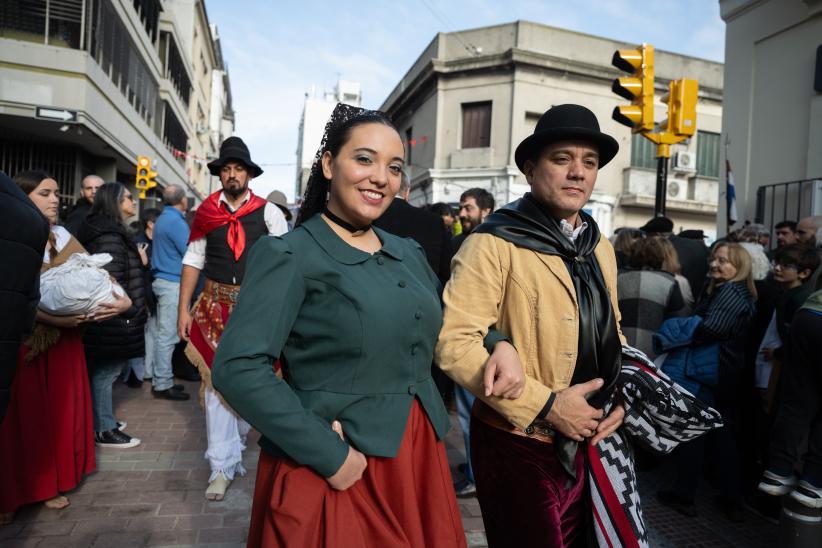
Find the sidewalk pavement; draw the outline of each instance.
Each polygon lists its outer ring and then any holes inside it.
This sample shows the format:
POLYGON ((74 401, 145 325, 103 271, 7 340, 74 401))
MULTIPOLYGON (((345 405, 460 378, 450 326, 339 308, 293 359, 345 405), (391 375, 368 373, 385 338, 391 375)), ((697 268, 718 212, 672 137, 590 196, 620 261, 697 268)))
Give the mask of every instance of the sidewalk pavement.
MULTIPOLYGON (((203 545, 225 547, 245 547, 258 453, 258 434, 251 432, 244 460, 248 475, 233 482, 223 502, 208 502, 203 498, 210 470, 203 456, 206 446, 204 417, 197 400, 198 384, 183 382, 194 397, 187 403, 153 399, 149 382, 140 389, 130 389, 121 384, 114 386, 115 416, 128 422, 126 432, 141 439, 143 443, 134 449, 97 449, 98 469, 69 494, 71 506, 61 511, 47 509, 38 503, 19 510, 12 525, 0 527, 0 544, 4 547, 80 547, 184 546, 203 545)), ((711 547, 743 546, 752 547, 776 545, 777 526, 750 513, 744 524, 731 524, 709 505, 710 495, 703 487, 698 501, 700 517, 690 519, 656 503, 654 493, 670 474, 670 467, 663 466, 650 472, 639 472, 644 512, 650 530, 652 547, 692 546, 711 547)), ((469 547, 487 546, 477 498, 458 499, 469 547)), ((445 440, 454 478, 461 477, 456 467, 465 460, 461 435, 456 419, 452 414, 452 428, 445 440)))

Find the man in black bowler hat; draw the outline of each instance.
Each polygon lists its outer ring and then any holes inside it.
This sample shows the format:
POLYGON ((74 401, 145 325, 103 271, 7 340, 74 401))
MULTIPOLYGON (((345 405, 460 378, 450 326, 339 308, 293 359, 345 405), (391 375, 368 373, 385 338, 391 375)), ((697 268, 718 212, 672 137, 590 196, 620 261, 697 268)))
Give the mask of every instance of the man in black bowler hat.
POLYGON ((248 252, 260 237, 268 234, 279 235, 288 231, 285 217, 276 205, 252 193, 248 184, 264 171, 252 161, 246 144, 239 137, 231 136, 222 143, 219 158, 207 164, 211 174, 219 177, 223 188, 210 195, 198 208, 192 224, 188 247, 183 262, 178 311, 178 335, 187 342, 186 355, 198 369, 204 386, 202 391, 206 413, 208 448, 206 454, 212 471, 205 497, 210 501, 221 501, 234 475, 245 475, 242 456, 249 425, 229 410, 211 384, 211 366, 216 348, 237 297, 244 274, 248 252), (190 309, 192 296, 201 271, 206 279, 201 295, 190 309))
POLYGON ((617 140, 601 132, 595 115, 584 106, 568 104, 551 107, 539 120, 533 133, 519 144, 513 158, 532 189, 524 197, 494 212, 470 234, 452 263, 452 276, 444 291, 444 322, 435 354, 442 370, 478 397, 472 411, 472 457, 476 486, 489 546, 569 546, 584 539, 593 528, 584 526, 592 514, 585 491, 584 455, 588 443, 596 444, 621 426, 624 415, 623 406, 610 404, 621 365, 621 342, 616 286, 617 269, 614 250, 591 216, 582 211, 593 190, 599 170, 618 153, 617 140))

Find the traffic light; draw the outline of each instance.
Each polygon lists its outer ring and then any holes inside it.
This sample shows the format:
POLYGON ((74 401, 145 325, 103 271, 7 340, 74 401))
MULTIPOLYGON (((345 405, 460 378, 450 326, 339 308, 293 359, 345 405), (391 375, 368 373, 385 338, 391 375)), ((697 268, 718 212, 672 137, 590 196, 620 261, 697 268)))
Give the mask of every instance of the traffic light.
POLYGON ((152 168, 151 158, 147 156, 138 156, 135 183, 136 188, 140 190, 140 199, 146 199, 146 190, 155 187, 157 184, 156 180, 157 174, 152 168))
POLYGON ((631 100, 632 104, 619 106, 614 109, 612 117, 618 122, 631 128, 634 133, 654 130, 654 48, 649 44, 644 44, 633 50, 618 50, 613 54, 612 65, 624 71, 631 73, 631 77, 620 77, 614 80, 612 86, 612 91, 622 97, 631 100))
POLYGON ((662 97, 662 102, 666 103, 668 108, 668 117, 661 125, 664 130, 675 135, 690 137, 696 132, 696 107, 698 92, 698 81, 691 79, 681 79, 669 82, 669 93, 662 97))

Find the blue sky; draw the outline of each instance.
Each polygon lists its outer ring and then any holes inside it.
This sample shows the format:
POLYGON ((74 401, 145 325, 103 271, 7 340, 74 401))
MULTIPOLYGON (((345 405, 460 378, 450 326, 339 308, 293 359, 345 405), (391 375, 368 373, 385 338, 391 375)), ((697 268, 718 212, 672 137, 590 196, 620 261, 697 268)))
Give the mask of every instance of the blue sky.
POLYGON ((237 116, 236 134, 246 140, 256 163, 279 164, 264 166, 265 172, 251 187, 262 196, 276 187, 293 200, 297 133, 305 93, 314 84, 320 91, 333 88, 338 78, 361 82, 364 106, 376 109, 438 32, 447 32, 515 21, 522 19, 635 44, 648 42, 661 49, 717 61, 724 60, 724 24, 719 15, 718 0, 471 0, 339 1, 305 0, 298 2, 255 0, 206 0, 210 23, 217 24, 230 74, 234 105, 237 116))

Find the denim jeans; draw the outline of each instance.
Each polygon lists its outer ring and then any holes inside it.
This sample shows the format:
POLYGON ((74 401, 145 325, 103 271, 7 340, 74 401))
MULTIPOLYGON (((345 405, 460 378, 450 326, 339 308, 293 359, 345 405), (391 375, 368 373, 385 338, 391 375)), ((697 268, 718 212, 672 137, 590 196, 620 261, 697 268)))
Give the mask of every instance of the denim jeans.
POLYGON ((455 397, 458 419, 463 432, 467 463, 466 468, 466 477, 471 483, 475 483, 471 458, 470 427, 471 417, 471 411, 475 398, 473 394, 461 386, 455 384, 455 397))
POLYGON ((127 382, 132 372, 138 380, 142 380, 144 373, 144 357, 131 358, 125 361, 123 370, 118 378, 123 382, 127 382))
POLYGON ((143 379, 148 379, 153 378, 153 366, 155 358, 155 344, 157 337, 157 317, 155 313, 148 316, 145 328, 145 354, 143 368, 143 379))
POLYGON ((155 391, 167 390, 173 386, 172 359, 174 348, 179 340, 177 333, 178 305, 180 289, 179 283, 158 278, 153 281, 152 287, 157 299, 156 330, 156 337, 154 342, 153 379, 152 383, 155 391))
POLYGON ((103 432, 116 428, 116 419, 113 412, 112 391, 112 386, 114 382, 128 364, 128 360, 123 359, 115 360, 88 360, 88 365, 91 390, 94 428, 95 432, 103 432))

